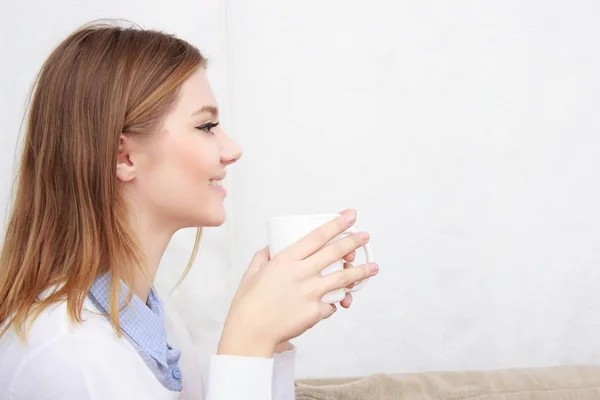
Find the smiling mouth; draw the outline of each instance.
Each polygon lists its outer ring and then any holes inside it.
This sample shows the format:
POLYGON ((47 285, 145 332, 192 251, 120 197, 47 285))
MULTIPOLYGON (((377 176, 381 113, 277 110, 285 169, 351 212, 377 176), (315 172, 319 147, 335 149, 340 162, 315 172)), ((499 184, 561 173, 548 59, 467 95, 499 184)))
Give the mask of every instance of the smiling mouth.
POLYGON ((209 183, 209 185, 214 186, 220 186, 218 187, 222 186, 222 180, 210 180, 209 183))

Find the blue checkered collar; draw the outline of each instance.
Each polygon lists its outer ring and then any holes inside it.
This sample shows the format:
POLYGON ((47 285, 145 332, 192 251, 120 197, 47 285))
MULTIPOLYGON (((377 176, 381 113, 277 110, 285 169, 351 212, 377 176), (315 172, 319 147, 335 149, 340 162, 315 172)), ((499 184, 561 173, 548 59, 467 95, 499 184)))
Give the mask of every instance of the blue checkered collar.
MULTIPOLYGON (((121 328, 127 336, 161 365, 168 367, 167 358, 167 344, 166 329, 164 324, 162 303, 153 286, 150 291, 146 305, 134 294, 128 307, 125 303, 129 290, 127 286, 121 281, 121 290, 119 294, 119 307, 120 311, 119 320, 121 328)), ((98 277, 94 282, 88 295, 93 304, 101 311, 108 314, 109 306, 110 282, 110 274, 106 273, 98 277)))

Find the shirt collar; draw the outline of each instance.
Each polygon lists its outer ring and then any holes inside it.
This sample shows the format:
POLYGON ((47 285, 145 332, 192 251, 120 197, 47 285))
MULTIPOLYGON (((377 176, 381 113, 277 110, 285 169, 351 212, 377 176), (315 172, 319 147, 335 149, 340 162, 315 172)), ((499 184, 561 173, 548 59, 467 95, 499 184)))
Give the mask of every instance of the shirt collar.
MULTIPOLYGON (((146 305, 133 293, 130 303, 126 306, 126 299, 130 289, 121 281, 121 289, 118 294, 119 302, 119 323, 124 333, 144 351, 163 366, 167 367, 167 342, 166 331, 163 318, 163 306, 153 286, 150 291, 146 305)), ((108 314, 110 293, 110 274, 106 273, 96 278, 90 290, 88 297, 100 311, 108 314)))

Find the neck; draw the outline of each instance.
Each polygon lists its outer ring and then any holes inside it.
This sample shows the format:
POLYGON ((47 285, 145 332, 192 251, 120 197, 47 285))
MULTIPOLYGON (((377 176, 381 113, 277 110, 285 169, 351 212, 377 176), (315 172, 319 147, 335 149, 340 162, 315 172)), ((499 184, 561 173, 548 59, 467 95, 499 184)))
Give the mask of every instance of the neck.
POLYGON ((174 233, 163 228, 162 231, 159 226, 144 226, 144 224, 138 224, 135 229, 142 252, 145 258, 142 266, 144 269, 146 276, 141 273, 141 271, 137 271, 135 275, 135 280, 132 288, 135 295, 145 303, 147 300, 150 290, 155 279, 160 262, 167 247, 174 233))
POLYGON ((167 224, 163 220, 152 218, 151 213, 145 213, 143 209, 137 208, 129 208, 137 212, 130 213, 130 221, 133 231, 137 238, 142 253, 144 257, 142 267, 145 273, 145 277, 141 271, 136 271, 132 289, 135 295, 145 303, 155 279, 160 262, 167 247, 172 237, 177 229, 167 224))

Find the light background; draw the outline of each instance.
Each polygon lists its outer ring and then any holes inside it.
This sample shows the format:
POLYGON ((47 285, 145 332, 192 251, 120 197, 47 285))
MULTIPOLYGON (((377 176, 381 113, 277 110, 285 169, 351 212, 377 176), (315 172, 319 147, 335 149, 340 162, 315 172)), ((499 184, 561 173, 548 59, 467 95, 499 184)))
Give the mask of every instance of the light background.
MULTIPOLYGON (((97 18, 127 18, 147 28, 159 28, 193 42, 210 58, 209 75, 224 115, 223 124, 245 151, 242 160, 230 170, 227 224, 207 231, 194 269, 174 297, 197 343, 206 350, 214 349, 228 304, 239 279, 254 252, 266 245, 265 218, 281 214, 335 212, 350 206, 359 209, 358 227, 369 231, 382 273, 354 298, 356 304, 298 338, 297 377, 341 376, 425 370, 523 367, 600 362, 599 232, 600 202, 599 75, 600 2, 592 1, 541 0, 490 2, 432 0, 428 2, 352 1, 135 1, 4 1, 0 13, 0 215, 4 219, 15 162, 15 150, 26 98, 36 72, 55 45, 79 25, 97 18)), ((164 259, 159 278, 162 285, 174 284, 187 262, 195 231, 177 233, 164 259)))

